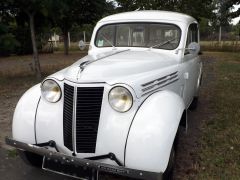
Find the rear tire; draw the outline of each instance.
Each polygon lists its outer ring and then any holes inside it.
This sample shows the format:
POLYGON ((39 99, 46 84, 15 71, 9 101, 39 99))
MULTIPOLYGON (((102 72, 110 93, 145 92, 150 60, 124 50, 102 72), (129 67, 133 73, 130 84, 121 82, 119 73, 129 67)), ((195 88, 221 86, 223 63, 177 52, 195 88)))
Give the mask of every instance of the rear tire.
POLYGON ((25 163, 29 165, 37 168, 41 168, 42 166, 43 161, 43 157, 39 155, 26 151, 24 151, 18 150, 18 153, 21 158, 25 163))

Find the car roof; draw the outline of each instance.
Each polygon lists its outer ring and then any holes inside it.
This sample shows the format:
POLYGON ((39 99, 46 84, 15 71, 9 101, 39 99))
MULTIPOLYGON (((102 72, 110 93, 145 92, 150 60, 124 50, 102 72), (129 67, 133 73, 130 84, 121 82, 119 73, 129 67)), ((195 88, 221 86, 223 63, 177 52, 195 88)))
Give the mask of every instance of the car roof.
POLYGON ((194 18, 188 15, 176 12, 166 11, 147 10, 140 10, 142 11, 137 11, 127 12, 111 15, 104 18, 99 21, 99 22, 118 21, 135 21, 133 20, 142 21, 149 20, 149 21, 153 20, 160 21, 172 21, 187 22, 191 22, 196 21, 194 18))

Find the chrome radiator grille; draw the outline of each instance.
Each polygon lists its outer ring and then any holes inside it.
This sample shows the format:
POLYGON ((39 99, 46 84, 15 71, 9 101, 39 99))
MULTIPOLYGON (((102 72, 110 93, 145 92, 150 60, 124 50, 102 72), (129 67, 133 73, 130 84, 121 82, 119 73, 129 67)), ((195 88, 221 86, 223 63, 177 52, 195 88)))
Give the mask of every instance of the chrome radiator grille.
POLYGON ((68 93, 69 87, 65 83, 64 88, 64 112, 63 118, 64 123, 64 145, 72 151, 74 142, 76 149, 77 153, 95 153, 97 135, 100 115, 103 95, 104 87, 76 87, 76 100, 74 100, 74 91, 72 97, 73 103, 72 109, 65 105, 68 105, 68 100, 69 96, 68 93), (75 140, 72 144, 68 143, 69 139, 73 139, 75 140), (69 133, 74 131, 72 126, 74 122, 76 123, 74 124, 75 130, 73 134, 69 133), (71 114, 72 120, 70 125, 69 115, 67 114, 71 114), (72 115, 75 111, 75 116, 72 115), (65 96, 65 92, 67 93, 66 97, 65 96), (67 100, 65 104, 65 99, 67 100))

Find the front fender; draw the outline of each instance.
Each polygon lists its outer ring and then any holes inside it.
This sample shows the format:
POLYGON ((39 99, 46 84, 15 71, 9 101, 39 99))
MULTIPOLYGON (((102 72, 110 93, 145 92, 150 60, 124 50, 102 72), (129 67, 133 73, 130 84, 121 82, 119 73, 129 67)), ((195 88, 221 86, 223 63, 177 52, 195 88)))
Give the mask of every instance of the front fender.
POLYGON ((138 111, 134 119, 130 128, 128 138, 126 143, 125 158, 125 163, 126 167, 135 168, 141 170, 149 171, 154 172, 164 172, 167 166, 171 150, 182 115, 185 109, 185 106, 182 98, 178 95, 173 92, 169 91, 160 91, 149 96, 141 106, 138 111))
POLYGON ((34 144, 36 143, 35 138, 35 117, 39 101, 41 96, 40 85, 41 84, 37 84, 24 93, 24 94, 19 101, 16 107, 13 118, 12 130, 12 134, 14 139, 17 140, 27 143, 34 144))

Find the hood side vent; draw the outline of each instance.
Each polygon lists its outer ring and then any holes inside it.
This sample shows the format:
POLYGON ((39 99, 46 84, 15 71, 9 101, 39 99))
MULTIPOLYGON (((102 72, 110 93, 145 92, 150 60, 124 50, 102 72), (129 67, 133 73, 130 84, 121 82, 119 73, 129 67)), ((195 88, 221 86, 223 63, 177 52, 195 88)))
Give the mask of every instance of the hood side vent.
POLYGON ((148 82, 141 85, 142 89, 142 96, 144 96, 166 86, 178 80, 178 73, 177 71, 175 72, 165 76, 148 82))

